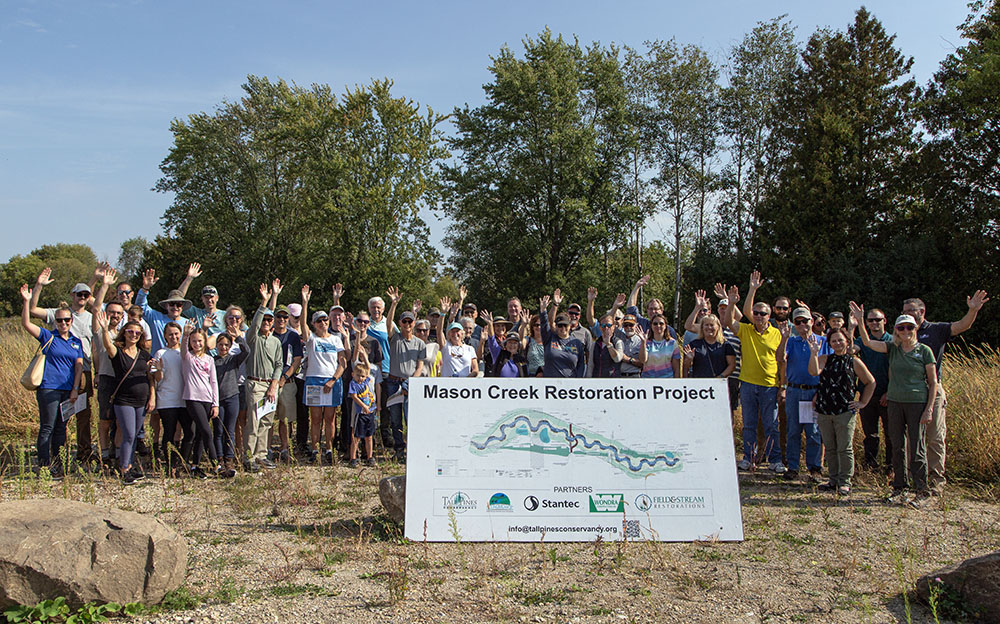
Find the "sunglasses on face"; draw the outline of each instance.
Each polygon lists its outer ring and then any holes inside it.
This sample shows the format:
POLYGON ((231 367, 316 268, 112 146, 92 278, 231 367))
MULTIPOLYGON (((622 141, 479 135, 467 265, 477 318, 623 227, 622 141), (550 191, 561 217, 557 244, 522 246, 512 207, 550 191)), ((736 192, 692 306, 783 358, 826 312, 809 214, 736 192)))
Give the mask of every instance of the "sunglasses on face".
POLYGON ((569 315, 574 316, 580 316, 580 314, 581 314, 579 310, 569 310, 568 313, 569 315))
POLYGON ((632 323, 623 323, 623 328, 634 328, 636 324, 632 323))
POLYGON ((124 333, 129 336, 137 336, 142 335, 142 331, 140 330, 125 330, 124 333))
POLYGON ((800 318, 794 320, 794 324, 797 325, 804 324, 808 324, 810 321, 810 319, 806 319, 800 318))
POLYGON ((774 309, 777 310, 787 310, 790 308, 787 306, 775 306, 774 309))
POLYGON ((570 324, 566 323, 557 323, 556 326, 558 328, 568 328, 570 324))
POLYGON ((89 298, 92 294, 88 292, 79 292, 74 295, 78 298, 89 298))
POLYGON ((751 313, 755 316, 759 316, 764 317, 769 315, 769 312, 765 311, 755 310, 751 313))
POLYGON ((614 324, 612 323, 602 323, 601 326, 603 328, 610 328, 614 327, 614 324))
POLYGON ((869 318, 865 320, 870 323, 877 323, 884 322, 886 318, 869 318))
POLYGON ((285 314, 280 314, 275 317, 277 319, 283 320, 287 320, 289 317, 289 315, 285 314))
POLYGON ((226 318, 227 321, 238 321, 242 319, 242 316, 238 315, 231 315, 227 317, 226 318))
POLYGON ((183 307, 183 304, 181 303, 171 302, 166 304, 169 307, 183 307))
POLYGON ((124 296, 131 295, 133 291, 129 290, 121 290, 116 293, 120 296, 124 296))
POLYGON ((412 324, 414 321, 411 319, 402 319, 401 318, 400 323, 405 324, 412 324))
POLYGON ((329 318, 327 317, 323 317, 325 318, 316 319, 318 320, 314 321, 315 324, 323 323, 327 323, 329 322, 329 318))
POLYGON ((70 318, 56 318, 55 321, 57 323, 69 323, 73 320, 70 318))
POLYGON ((916 330, 914 326, 907 325, 905 326, 896 326, 895 330, 902 332, 908 332, 916 330))
POLYGON ((429 330, 429 328, 424 327, 414 328, 415 333, 416 332, 421 332, 419 333, 428 332, 429 330))
POLYGON ((368 325, 370 324, 370 320, 360 319, 356 319, 356 323, 360 325, 368 325))
POLYGON ((273 323, 274 319, 271 317, 266 317, 262 319, 262 323, 273 323))

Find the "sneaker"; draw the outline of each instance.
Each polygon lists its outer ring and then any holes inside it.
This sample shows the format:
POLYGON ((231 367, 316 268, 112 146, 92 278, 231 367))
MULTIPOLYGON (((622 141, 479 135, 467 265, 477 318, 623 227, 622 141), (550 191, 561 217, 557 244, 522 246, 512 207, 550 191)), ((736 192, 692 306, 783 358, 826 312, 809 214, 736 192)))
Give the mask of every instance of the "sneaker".
POLYGON ((798 480, 799 476, 799 470, 787 469, 783 476, 784 479, 790 481, 798 480))
POLYGON ((737 467, 739 471, 749 471, 752 466, 750 461, 744 459, 738 462, 737 467))
POLYGON ((123 476, 122 482, 124 486, 129 486, 135 484, 137 480, 134 474, 130 471, 123 476))
POLYGON ((288 449, 284 449, 280 451, 279 458, 279 462, 289 464, 293 462, 288 449))
POLYGON ((818 484, 822 482, 822 470, 812 469, 809 472, 809 482, 818 484))
POLYGON ((315 464, 317 460, 317 451, 313 450, 309 450, 306 454, 306 459, 307 463, 311 464, 315 464))
POLYGON ((136 481, 141 481, 146 478, 140 464, 138 462, 134 464, 130 470, 133 474, 136 481))
POLYGON ((194 466, 190 469, 190 473, 192 477, 204 480, 207 479, 208 476, 203 469, 199 466, 194 466))
MULTIPOLYGON (((364 460, 364 465, 369 466, 374 466, 378 465, 374 457, 370 457, 364 460)), ((402 461, 405 462, 405 456, 402 461)))
POLYGON ((782 462, 776 462, 771 464, 770 464, 769 468, 776 474, 782 475, 786 473, 787 469, 782 462))
POLYGON ((847 496, 851 493, 851 488, 845 485, 837 488, 837 496, 847 496))
POLYGON ((333 466, 333 451, 328 449, 324 452, 323 456, 324 464, 333 466))
POLYGON ((360 464, 359 460, 357 459, 353 459, 349 461, 349 467, 352 468, 358 468, 360 464))
POLYGON ((832 491, 837 488, 837 484, 832 480, 825 483, 820 484, 817 489, 821 491, 832 491))
POLYGON ((907 502, 907 498, 905 490, 900 489, 894 489, 889 497, 887 497, 887 502, 891 504, 903 504, 907 502))
POLYGON ((270 460, 265 458, 256 463, 258 463, 260 467, 267 469, 273 469, 277 467, 277 466, 274 462, 270 460))
POLYGON ((243 464, 243 468, 244 472, 251 473, 256 473, 260 471, 260 466, 257 462, 253 462, 245 461, 243 464))
POLYGON ((144 439, 140 438, 136 440, 135 451, 136 454, 143 457, 148 456, 150 452, 148 447, 145 443, 144 439))

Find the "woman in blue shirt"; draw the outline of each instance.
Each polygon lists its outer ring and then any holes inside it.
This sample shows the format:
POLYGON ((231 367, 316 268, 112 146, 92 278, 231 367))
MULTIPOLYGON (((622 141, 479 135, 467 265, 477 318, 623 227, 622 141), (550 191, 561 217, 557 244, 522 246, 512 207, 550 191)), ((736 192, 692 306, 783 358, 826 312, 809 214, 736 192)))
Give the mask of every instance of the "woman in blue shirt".
MULTIPOLYGON (((60 404, 68 400, 76 400, 82 379, 83 363, 83 349, 81 341, 69 332, 73 316, 69 308, 58 308, 54 315, 55 332, 34 325, 30 318, 31 289, 25 284, 19 289, 23 300, 22 327, 43 345, 42 351, 46 356, 43 378, 36 395, 39 410, 40 424, 36 445, 39 466, 50 466, 52 455, 57 457, 66 440, 65 422, 61 416, 60 404)), ((62 468, 58 463, 51 467, 51 474, 57 477, 62 475, 62 468)))

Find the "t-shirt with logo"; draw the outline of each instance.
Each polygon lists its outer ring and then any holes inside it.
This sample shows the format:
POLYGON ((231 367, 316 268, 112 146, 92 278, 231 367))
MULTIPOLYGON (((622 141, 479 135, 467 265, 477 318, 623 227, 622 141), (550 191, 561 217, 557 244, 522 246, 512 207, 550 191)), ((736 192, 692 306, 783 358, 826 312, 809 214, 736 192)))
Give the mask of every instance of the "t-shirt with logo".
POLYGON ((345 350, 343 339, 340 333, 329 334, 325 337, 320 337, 314 333, 311 333, 305 349, 309 362, 308 376, 329 379, 334 377, 338 368, 339 353, 345 350))
POLYGON ((928 388, 926 378, 926 364, 935 364, 934 354, 929 346, 917 342, 913 350, 907 352, 893 342, 887 343, 890 375, 887 396, 887 400, 902 403, 926 403, 928 388))
POLYGON ((444 344, 441 349, 442 355, 442 360, 441 377, 470 377, 472 361, 476 359, 476 351, 472 346, 464 344, 454 345, 449 342, 444 344))
MULTIPOLYGON (((349 395, 357 397, 365 406, 370 411, 375 404, 374 377, 369 375, 360 383, 352 379, 349 385, 349 395)), ((352 401, 353 407, 353 413, 357 415, 362 413, 360 407, 352 401)))
MULTIPOLYGON (((80 341, 82 349, 82 356, 85 372, 89 369, 91 362, 91 356, 93 332, 92 325, 93 317, 91 312, 84 308, 78 312, 70 309, 72 316, 72 321, 70 327, 70 333, 80 341)), ((46 318, 46 322, 55 329, 55 313, 59 310, 56 308, 45 308, 46 318)))
POLYGON ((936 362, 936 370, 939 380, 941 376, 941 367, 945 346, 952 336, 951 331, 951 322, 936 322, 932 323, 925 320, 917 329, 917 336, 918 342, 927 345, 931 350, 936 362))
POLYGON ((38 340, 43 347, 42 351, 46 356, 42 381, 40 389, 72 390, 75 379, 75 364, 77 359, 83 359, 83 342, 72 333, 65 339, 45 328, 41 328, 38 340), (52 342, 46 347, 45 346, 51 338, 52 342))

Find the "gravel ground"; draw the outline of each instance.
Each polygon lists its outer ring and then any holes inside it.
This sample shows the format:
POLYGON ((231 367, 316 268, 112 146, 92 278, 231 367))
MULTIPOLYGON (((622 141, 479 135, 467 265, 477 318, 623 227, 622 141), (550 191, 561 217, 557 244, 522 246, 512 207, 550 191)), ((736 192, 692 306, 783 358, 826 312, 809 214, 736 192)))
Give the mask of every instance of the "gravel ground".
POLYGON ((919 508, 886 504, 887 487, 872 475, 859 475, 853 496, 842 498, 816 491, 813 485, 780 481, 768 473, 740 474, 745 541, 741 543, 629 543, 431 544, 407 542, 380 509, 376 489, 379 478, 403 472, 400 466, 385 463, 376 468, 286 467, 229 480, 151 479, 125 489, 111 478, 80 474, 59 483, 7 478, 0 489, 0 499, 53 496, 64 497, 156 515, 187 537, 190 548, 187 582, 168 608, 142 617, 142 622, 387 622, 391 621, 630 622, 906 622, 930 622, 935 621, 927 608, 903 596, 917 577, 942 566, 1000 548, 1000 510, 995 491, 954 486, 919 508))

